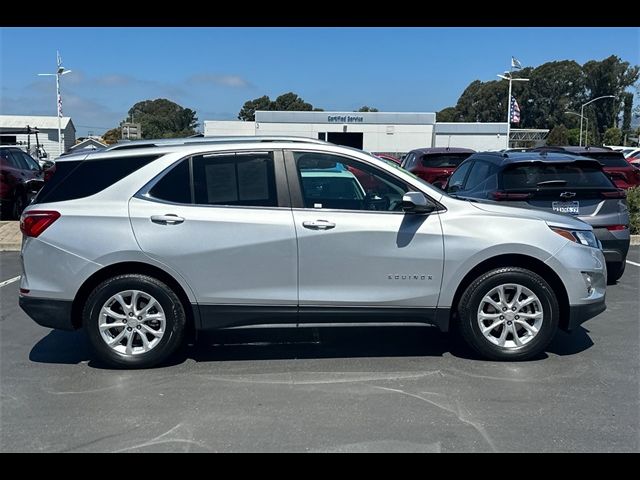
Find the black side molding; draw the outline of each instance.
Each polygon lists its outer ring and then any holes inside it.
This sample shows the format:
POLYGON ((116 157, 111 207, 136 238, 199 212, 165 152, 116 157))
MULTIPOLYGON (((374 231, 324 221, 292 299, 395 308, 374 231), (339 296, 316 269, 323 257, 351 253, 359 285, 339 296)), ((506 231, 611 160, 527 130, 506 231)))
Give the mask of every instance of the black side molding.
POLYGON ((33 298, 21 295, 19 298, 19 305, 26 314, 37 323, 42 326, 50 328, 66 330, 75 330, 71 320, 71 313, 72 301, 33 298))

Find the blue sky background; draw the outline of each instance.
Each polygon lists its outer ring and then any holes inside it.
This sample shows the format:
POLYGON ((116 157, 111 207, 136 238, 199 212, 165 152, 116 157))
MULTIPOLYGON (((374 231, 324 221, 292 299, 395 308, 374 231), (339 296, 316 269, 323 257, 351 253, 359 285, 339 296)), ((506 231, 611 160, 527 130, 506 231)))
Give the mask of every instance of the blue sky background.
POLYGON ((289 91, 297 93, 306 101, 326 110, 353 110, 363 105, 375 106, 382 111, 436 111, 454 104, 466 86, 475 79, 490 80, 509 67, 511 54, 519 59, 523 66, 537 66, 548 61, 571 59, 581 63, 594 59, 600 60, 614 54, 633 64, 640 64, 640 28, 434 28, 193 28, 0 28, 0 113, 56 115, 54 77, 37 77, 37 73, 55 72, 55 49, 60 50, 65 67, 74 72, 63 77, 62 89, 64 114, 72 117, 80 136, 90 132, 101 134, 121 121, 130 107, 138 101, 163 97, 195 110, 199 120, 235 119, 244 101, 267 94, 272 98, 289 91))

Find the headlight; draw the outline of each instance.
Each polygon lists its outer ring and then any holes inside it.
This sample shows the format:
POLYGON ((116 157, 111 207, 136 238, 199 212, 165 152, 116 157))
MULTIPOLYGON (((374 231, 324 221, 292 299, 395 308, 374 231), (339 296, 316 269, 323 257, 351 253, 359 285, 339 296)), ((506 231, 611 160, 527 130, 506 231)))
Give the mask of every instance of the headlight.
POLYGON ((600 244, 598 240, 594 235, 593 231, 583 230, 571 230, 558 227, 550 227, 554 232, 567 239, 580 244, 594 248, 600 248, 600 244))

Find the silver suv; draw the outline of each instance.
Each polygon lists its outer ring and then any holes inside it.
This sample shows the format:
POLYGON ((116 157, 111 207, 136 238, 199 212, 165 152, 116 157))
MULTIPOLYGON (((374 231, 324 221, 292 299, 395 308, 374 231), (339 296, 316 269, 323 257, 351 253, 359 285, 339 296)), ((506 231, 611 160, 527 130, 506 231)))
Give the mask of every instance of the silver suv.
POLYGON ((184 342, 185 332, 258 326, 291 326, 432 324, 444 331, 455 329, 473 349, 486 358, 501 360, 527 360, 543 351, 559 328, 569 330, 605 310, 606 268, 600 245, 588 223, 564 215, 452 198, 407 172, 358 150, 323 143, 287 140, 262 142, 251 139, 197 144, 157 145, 59 158, 55 174, 24 213, 20 222, 23 233, 20 306, 41 326, 64 329, 85 328, 96 355, 114 367, 150 367, 163 361, 184 342))

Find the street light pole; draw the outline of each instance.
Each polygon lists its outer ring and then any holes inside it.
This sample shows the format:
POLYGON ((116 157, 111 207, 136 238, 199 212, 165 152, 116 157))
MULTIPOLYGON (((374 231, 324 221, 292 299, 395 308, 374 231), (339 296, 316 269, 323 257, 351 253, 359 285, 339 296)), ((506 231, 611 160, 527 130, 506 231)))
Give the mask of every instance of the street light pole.
MULTIPOLYGON (((601 96, 591 100, 582 105, 581 110, 581 115, 580 113, 581 118, 580 127, 580 146, 582 146, 582 123, 584 116, 584 107, 598 100, 606 98, 615 98, 615 96, 613 95, 604 95, 606 96, 601 96)), ((588 124, 587 127, 588 129, 588 124)))
POLYGON ((566 114, 571 114, 580 117, 582 123, 583 118, 586 122, 586 126, 587 134, 588 136, 588 117, 582 117, 584 116, 576 112, 568 111, 563 112, 566 114))
POLYGON ((59 52, 57 52, 57 66, 56 73, 42 73, 37 75, 42 76, 56 76, 56 106, 58 121, 58 136, 59 152, 59 156, 61 156, 63 152, 63 147, 61 133, 62 102, 61 100, 60 85, 60 78, 61 76, 71 72, 71 70, 66 70, 62 65, 62 61, 59 52))

